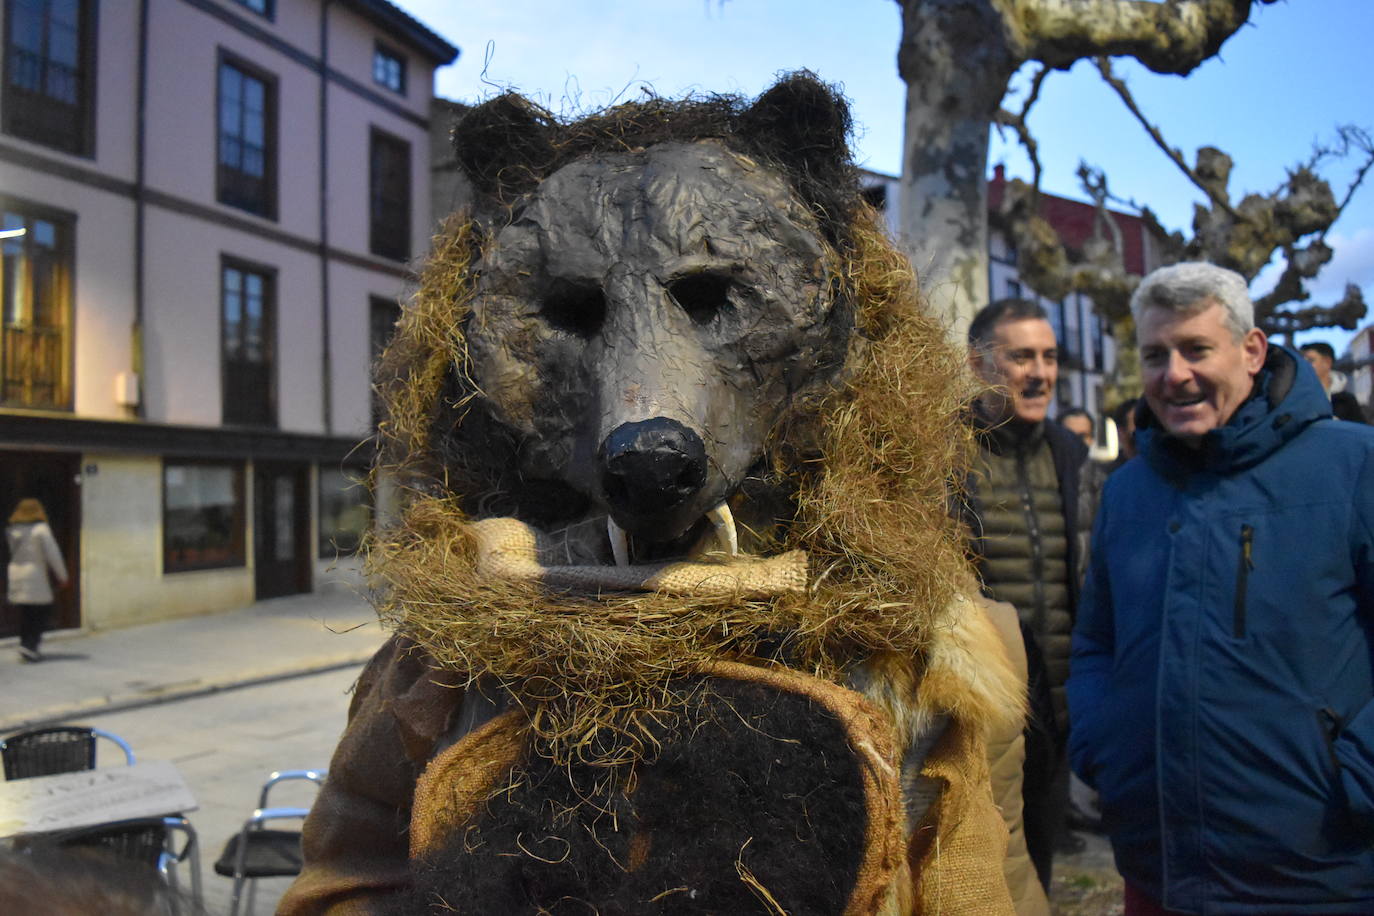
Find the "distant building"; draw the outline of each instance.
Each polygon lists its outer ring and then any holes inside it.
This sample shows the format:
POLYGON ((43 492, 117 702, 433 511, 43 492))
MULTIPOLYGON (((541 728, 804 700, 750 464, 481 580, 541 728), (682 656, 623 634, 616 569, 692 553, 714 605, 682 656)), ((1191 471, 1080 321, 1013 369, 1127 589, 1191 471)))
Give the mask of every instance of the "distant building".
POLYGON ((0 513, 28 494, 43 499, 76 576, 58 612, 59 626, 100 628, 213 611, 320 586, 339 555, 351 552, 368 517, 363 491, 348 479, 367 463, 372 414, 369 362, 397 317, 396 299, 429 237, 429 125, 434 69, 456 58, 457 49, 385 0, 148 0, 116 4, 91 0, 5 0, 0 97, 0 344, 0 513))
POLYGON ((1350 382, 1346 390, 1352 392, 1362 405, 1370 405, 1371 395, 1374 391, 1374 370, 1370 366, 1371 357, 1374 357, 1374 324, 1367 325, 1356 332, 1349 342, 1343 362, 1348 360, 1356 366, 1349 374, 1350 382))
POLYGON ((436 230, 450 214, 473 202, 474 191, 470 181, 460 169, 452 141, 452 133, 455 122, 470 108, 465 104, 436 96, 431 103, 430 133, 431 153, 431 222, 436 230))
MULTIPOLYGON (((1104 403, 1104 380, 1115 368, 1116 346, 1102 317, 1098 315, 1090 298, 1075 292, 1058 301, 1045 299, 1021 282, 1016 266, 1016 252, 1009 238, 994 225, 989 232, 989 295, 992 300, 1009 297, 1030 298, 1045 306, 1061 347, 1061 363, 1056 399, 1059 409, 1080 405, 1099 418, 1114 405, 1104 403)), ((1070 249, 1081 246, 1092 236, 1096 211, 1091 204, 1041 192, 1040 211, 1070 249)), ((1160 265, 1158 253, 1139 216, 1109 210, 1121 231, 1124 261, 1127 272, 1141 276, 1160 265)), ((896 210, 900 192, 899 178, 866 170, 861 174, 866 198, 884 214, 890 232, 897 233, 896 210)), ((988 184, 989 210, 997 211, 1007 179, 1000 164, 988 184)))

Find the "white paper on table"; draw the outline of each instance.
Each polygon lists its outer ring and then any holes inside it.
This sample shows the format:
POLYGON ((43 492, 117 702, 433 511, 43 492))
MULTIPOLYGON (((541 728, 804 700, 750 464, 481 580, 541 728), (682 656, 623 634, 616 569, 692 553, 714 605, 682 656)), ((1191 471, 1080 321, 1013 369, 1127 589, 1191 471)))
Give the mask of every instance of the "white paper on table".
POLYGON ((169 761, 144 761, 131 766, 119 766, 0 782, 0 836, 71 829, 133 818, 180 813, 197 808, 195 799, 175 765, 169 761))

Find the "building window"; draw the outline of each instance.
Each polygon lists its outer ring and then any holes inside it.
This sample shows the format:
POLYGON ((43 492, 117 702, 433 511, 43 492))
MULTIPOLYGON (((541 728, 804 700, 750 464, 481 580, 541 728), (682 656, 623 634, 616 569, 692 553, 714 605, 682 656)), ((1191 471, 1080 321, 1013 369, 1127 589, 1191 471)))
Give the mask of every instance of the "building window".
POLYGON ((410 174, 410 143, 375 129, 371 133, 370 156, 370 249, 372 253, 397 260, 406 261, 410 254, 411 189, 410 174))
POLYGON ((1008 279, 1006 285, 1006 294, 1008 298, 1019 299, 1022 297, 1022 288, 1020 282, 1014 279, 1008 279))
POLYGON ((94 46, 92 5, 90 0, 5 0, 5 51, 3 103, 3 132, 70 153, 88 156, 93 154, 93 114, 94 46))
POLYGON ((1082 354, 1078 307, 1077 301, 1066 298, 1060 300, 1054 308, 1059 315, 1060 329, 1057 334, 1061 368, 1082 369, 1082 354))
POLYGON ((1097 313, 1095 305, 1092 305, 1091 320, 1092 333, 1095 340, 1095 347, 1096 357, 1095 368, 1099 371, 1105 371, 1107 362, 1106 355, 1106 321, 1097 313))
POLYGON ((163 469, 163 535, 164 573, 245 565, 245 520, 242 464, 233 463, 191 462, 167 460, 163 469))
POLYGON ((45 212, 34 212, 18 204, 4 203, 0 235, 0 363, 0 402, 9 407, 69 409, 71 396, 70 350, 73 218, 45 212))
POLYGON ((276 217, 275 79, 221 53, 218 83, 218 147, 217 198, 221 203, 272 219, 276 217))
POLYGON ((274 14, 274 4, 273 0, 234 0, 240 5, 271 20, 274 14))
POLYGON ((252 266, 226 257, 221 266, 223 401, 223 422, 228 425, 275 426, 274 343, 275 320, 274 276, 271 270, 252 266))
POLYGON ((400 305, 394 300, 375 296, 370 298, 370 363, 369 378, 374 380, 371 403, 372 426, 376 429, 382 418, 383 408, 379 391, 375 382, 380 359, 395 332, 397 322, 400 316, 400 305))
POLYGON ((406 59, 400 54, 387 49, 379 43, 374 46, 373 77, 375 83, 403 96, 406 92, 406 59))
POLYGON ((371 509, 366 482, 366 473, 363 469, 329 467, 320 465, 318 479, 319 483, 318 502, 319 535, 318 554, 321 559, 356 553, 370 524, 371 509))

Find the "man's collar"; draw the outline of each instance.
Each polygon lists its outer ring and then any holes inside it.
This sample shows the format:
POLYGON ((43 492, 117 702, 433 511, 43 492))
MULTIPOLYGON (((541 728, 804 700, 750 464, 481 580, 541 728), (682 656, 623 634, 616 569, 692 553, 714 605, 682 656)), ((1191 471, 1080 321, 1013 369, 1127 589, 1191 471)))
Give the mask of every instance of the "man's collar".
POLYGON ((987 414, 980 402, 975 402, 973 413, 974 424, 981 434, 980 439, 986 447, 997 453, 1003 453, 1033 449, 1042 441, 1046 420, 1030 423, 1012 417, 1004 420, 994 419, 987 414))

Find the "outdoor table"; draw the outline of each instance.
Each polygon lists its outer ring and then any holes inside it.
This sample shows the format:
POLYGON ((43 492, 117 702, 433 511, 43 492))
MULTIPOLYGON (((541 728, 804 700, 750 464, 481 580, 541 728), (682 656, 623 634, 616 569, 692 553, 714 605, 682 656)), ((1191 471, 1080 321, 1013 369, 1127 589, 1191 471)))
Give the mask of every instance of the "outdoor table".
POLYGON ((195 799, 176 766, 171 761, 142 761, 130 766, 117 766, 0 782, 0 837, 67 830, 142 817, 182 814, 197 808, 195 799))

